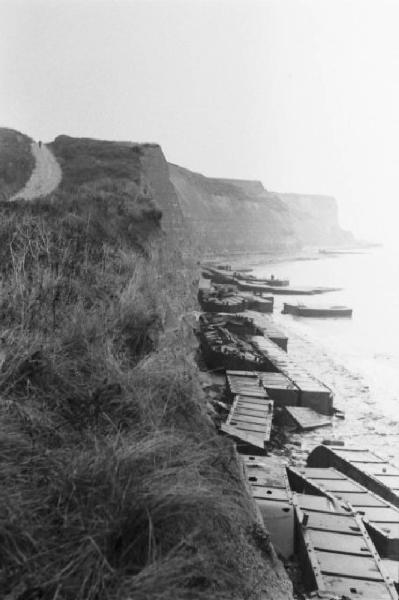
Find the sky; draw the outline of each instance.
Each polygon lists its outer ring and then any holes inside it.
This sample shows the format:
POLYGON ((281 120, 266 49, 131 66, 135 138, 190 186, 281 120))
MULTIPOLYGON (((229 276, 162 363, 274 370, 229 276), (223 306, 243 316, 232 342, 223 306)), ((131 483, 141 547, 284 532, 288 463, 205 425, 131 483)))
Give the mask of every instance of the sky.
POLYGON ((333 195, 338 201, 341 224, 362 238, 380 241, 396 240, 399 227, 399 0, 0 0, 0 126, 12 127, 46 142, 61 134, 119 140, 159 142, 168 160, 209 176, 260 179, 268 190, 333 195))

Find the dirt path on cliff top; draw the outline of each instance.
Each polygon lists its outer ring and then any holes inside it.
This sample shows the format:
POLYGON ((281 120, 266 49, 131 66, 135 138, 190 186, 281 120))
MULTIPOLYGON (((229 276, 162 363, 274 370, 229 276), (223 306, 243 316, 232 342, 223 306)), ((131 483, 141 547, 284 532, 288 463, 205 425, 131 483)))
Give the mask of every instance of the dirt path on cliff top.
POLYGON ((32 200, 37 198, 46 196, 57 188, 62 178, 62 171, 56 159, 50 150, 42 143, 40 147, 37 142, 32 142, 31 147, 31 151, 35 159, 35 166, 31 176, 23 189, 10 198, 11 201, 19 199, 32 200))

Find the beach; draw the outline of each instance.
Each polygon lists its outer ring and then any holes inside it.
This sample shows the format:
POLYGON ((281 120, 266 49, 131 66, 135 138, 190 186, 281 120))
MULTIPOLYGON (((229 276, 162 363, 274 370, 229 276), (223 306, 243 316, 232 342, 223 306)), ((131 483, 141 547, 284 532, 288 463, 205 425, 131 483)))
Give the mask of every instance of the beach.
POLYGON ((331 388, 334 393, 334 406, 345 412, 345 420, 334 419, 333 427, 302 435, 302 448, 311 447, 319 440, 331 436, 342 438, 345 442, 370 448, 388 455, 397 462, 399 458, 399 359, 399 342, 398 329, 395 325, 399 309, 399 268, 395 252, 382 248, 376 248, 360 254, 344 254, 337 256, 323 256, 316 260, 295 260, 255 265, 252 273, 259 278, 273 273, 276 277, 289 277, 292 285, 325 285, 343 287, 341 291, 308 298, 290 297, 289 302, 303 302, 310 305, 346 304, 353 308, 353 319, 309 319, 281 314, 282 306, 287 297, 275 295, 274 320, 289 336, 288 351, 291 357, 331 388))

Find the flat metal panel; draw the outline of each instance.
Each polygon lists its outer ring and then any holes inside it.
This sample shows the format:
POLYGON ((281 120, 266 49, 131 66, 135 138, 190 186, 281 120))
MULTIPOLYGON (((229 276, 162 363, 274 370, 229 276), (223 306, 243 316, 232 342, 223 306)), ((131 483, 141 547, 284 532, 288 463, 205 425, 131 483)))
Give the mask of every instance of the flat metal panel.
MULTIPOLYGON (((248 423, 257 424, 261 425, 266 426, 266 418, 261 416, 257 416, 241 415, 236 412, 238 411, 234 411, 234 413, 229 422, 231 426, 236 424, 236 422, 241 423, 248 423)), ((262 426, 260 430, 263 430, 262 426)))
POLYGON ((379 508, 371 507, 367 507, 367 517, 370 521, 389 522, 396 522, 398 519, 398 511, 393 508, 389 507, 383 507, 379 508))
POLYGON ((375 478, 382 483, 386 485, 390 488, 396 491, 399 491, 399 476, 391 475, 374 475, 375 478))
POLYGON ((373 525, 386 534, 386 536, 392 539, 399 539, 399 524, 392 522, 393 523, 388 522, 370 521, 371 525, 373 525))
POLYGON ((227 423, 222 423, 220 427, 221 431, 248 444, 264 450, 264 444, 265 438, 264 434, 249 432, 230 425, 227 423))
MULTIPOLYGON (((351 503, 353 507, 365 507, 366 511, 368 511, 370 507, 386 507, 387 503, 380 499, 376 496, 368 493, 367 492, 363 493, 336 492, 335 492, 334 491, 334 495, 338 498, 351 503)), ((397 512, 397 517, 399 521, 399 512, 397 512)))
POLYGON ((267 474, 260 470, 247 469, 247 479, 251 484, 256 485, 260 485, 272 488, 280 489, 287 489, 286 484, 285 486, 285 481, 280 478, 272 478, 267 474))
POLYGON ((345 533, 360 534, 360 529, 352 515, 345 516, 342 514, 324 513, 308 512, 308 520, 307 527, 345 533))
POLYGON ((234 410, 234 415, 238 417, 243 417, 247 416, 250 417, 254 417, 264 419, 268 417, 269 413, 266 411, 261 411, 249 408, 245 408, 239 409, 236 408, 235 412, 234 410))
POLYGON ((333 449, 334 453, 348 461, 355 461, 361 463, 380 463, 384 462, 384 461, 372 453, 366 450, 359 451, 355 450, 345 449, 341 447, 334 447, 333 449))
POLYGON ((261 399, 257 400, 251 397, 244 398, 240 396, 238 400, 234 404, 240 407, 248 407, 255 408, 258 410, 265 410, 270 411, 269 406, 273 406, 273 401, 270 399, 261 399))
POLYGON ((266 485, 270 487, 282 488, 286 489, 286 485, 285 481, 280 473, 265 473, 264 471, 260 472, 254 472, 250 466, 247 469, 247 478, 254 476, 260 480, 261 478, 264 479, 266 485))
POLYGON ((351 461, 353 465, 364 471, 370 475, 385 475, 389 474, 394 475, 399 475, 399 470, 392 465, 390 465, 386 462, 380 462, 376 463, 376 462, 351 461))
MULTIPOLYGON (((361 555, 371 556, 370 548, 367 545, 363 536, 349 535, 324 531, 320 531, 308 530, 308 534, 312 544, 315 549, 321 549, 332 552, 343 552, 361 555)), ((352 560, 348 556, 346 560, 352 560)))
POLYGON ((273 457, 272 458, 259 456, 243 455, 241 458, 245 465, 249 473, 254 469, 261 469, 262 474, 268 477, 270 483, 274 482, 273 485, 278 485, 278 487, 286 487, 287 477, 284 465, 273 457))
POLYGON ((333 468, 316 468, 308 467, 306 468, 297 468, 296 470, 302 475, 309 478, 317 480, 318 479, 332 480, 339 479, 346 479, 346 476, 333 468))
POLYGON ((262 399, 266 399, 268 396, 266 390, 261 391, 258 387, 258 390, 252 388, 248 388, 235 386, 232 388, 230 388, 231 394, 235 395, 239 395, 245 397, 257 398, 262 399))
MULTIPOLYGON (((262 463, 255 461, 253 462, 245 461, 246 468, 246 472, 248 476, 253 475, 260 477, 264 477, 268 480, 276 480, 278 483, 277 487, 286 487, 286 483, 285 473, 281 466, 275 468, 273 467, 263 466, 262 463)), ((276 487, 275 483, 272 487, 276 487)))
POLYGON ((250 396, 244 396, 238 395, 235 397, 236 403, 240 402, 248 404, 254 404, 258 406, 267 406, 273 401, 269 398, 258 398, 250 396))
POLYGON ((265 486, 261 484, 254 483, 250 481, 250 485, 252 494, 255 499, 262 499, 270 501, 287 502, 290 500, 288 492, 282 488, 270 488, 265 486))
MULTIPOLYGON (((360 492, 364 490, 362 486, 352 481, 347 479, 343 480, 339 480, 323 479, 319 478, 314 482, 318 485, 323 488, 334 493, 339 492, 360 492)), ((310 476, 309 479, 313 479, 310 476)))
POLYGON ((252 378, 257 375, 256 372, 251 371, 239 370, 228 370, 227 369, 226 374, 228 377, 233 376, 245 377, 252 378))
POLYGON ((317 558, 322 572, 328 574, 337 574, 355 578, 360 577, 382 581, 384 580, 378 568, 374 557, 350 555, 321 551, 317 551, 317 558))
POLYGON ((247 410, 264 412, 268 413, 272 411, 269 409, 270 401, 266 404, 260 404, 252 402, 245 402, 241 400, 235 404, 235 409, 247 410))
POLYGON ((261 474, 256 474, 256 475, 250 472, 248 475, 247 479, 251 486, 259 486, 268 488, 272 488, 276 490, 282 490, 286 491, 286 490, 285 486, 279 485, 276 486, 271 483, 269 478, 261 474))
POLYGON ((366 599, 371 600, 391 600, 397 596, 391 594, 387 586, 384 582, 371 581, 333 576, 324 575, 323 578, 325 585, 325 591, 332 592, 332 593, 344 595, 351 600, 362 600, 366 599))
POLYGON ((294 552, 294 510, 292 504, 288 503, 268 501, 260 499, 255 499, 262 515, 266 527, 270 534, 272 543, 277 552, 281 553, 285 558, 289 558, 294 552))
POLYGON ((256 433, 265 434, 265 426, 260 425, 262 424, 258 424, 248 423, 243 421, 239 421, 233 418, 229 422, 228 424, 238 430, 250 431, 256 433))
POLYGON ((388 574, 388 575, 394 582, 399 583, 399 562, 398 560, 386 559, 382 559, 383 566, 388 574))
POLYGON ((399 469, 397 466, 384 462, 386 463, 381 463, 377 465, 373 465, 373 474, 377 476, 379 475, 386 476, 399 476, 399 469))
POLYGON ((286 411, 291 419, 297 424, 297 426, 304 430, 315 429, 315 428, 328 426, 332 424, 331 418, 321 415, 310 407, 302 406, 286 406, 286 411))
POLYGON ((331 502, 328 498, 322 496, 318 496, 307 494, 297 494, 297 502, 301 509, 303 510, 330 511, 334 512, 333 506, 331 502))

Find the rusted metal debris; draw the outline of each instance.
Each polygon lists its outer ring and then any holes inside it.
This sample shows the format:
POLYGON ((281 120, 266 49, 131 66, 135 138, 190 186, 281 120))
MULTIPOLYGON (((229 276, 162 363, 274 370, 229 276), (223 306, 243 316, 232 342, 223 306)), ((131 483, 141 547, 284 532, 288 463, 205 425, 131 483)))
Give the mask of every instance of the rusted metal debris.
POLYGON ((286 406, 285 409, 287 415, 291 422, 301 430, 305 431, 333 425, 332 424, 332 419, 313 410, 312 408, 300 406, 286 406))
POLYGON ((319 597, 329 598, 334 597, 355 600, 365 599, 374 600, 398 600, 394 584, 390 578, 365 528, 359 515, 349 512, 335 512, 302 507, 294 494, 296 537, 296 549, 303 572, 305 584, 309 591, 317 591, 319 597))
POLYGON ((399 509, 334 468, 316 468, 312 467, 300 468, 288 467, 288 476, 292 489, 297 492, 304 492, 312 494, 322 495, 343 505, 348 505, 352 510, 360 515, 364 521, 369 534, 381 555, 388 558, 399 559, 399 509))
POLYGON ((335 467, 340 471, 397 507, 399 507, 399 468, 374 452, 367 449, 348 447, 329 446, 319 445, 310 454, 308 458, 308 466, 315 467, 335 467))
POLYGON ((312 408, 322 414, 330 415, 333 411, 333 395, 331 390, 324 384, 292 360, 287 353, 283 351, 269 339, 261 336, 253 336, 251 340, 252 344, 263 356, 267 364, 267 371, 273 371, 282 373, 293 382, 300 391, 299 400, 298 404, 312 408))
POLYGON ((273 401, 269 397, 264 398, 236 395, 226 422, 221 424, 221 431, 250 446, 264 450, 266 443, 270 440, 270 436, 273 416, 273 401))
POLYGON ((271 538, 272 543, 277 552, 288 559, 294 552, 294 514, 292 496, 284 464, 274 457, 259 457, 250 455, 241 457, 244 468, 244 472, 252 495, 255 500, 271 538))

